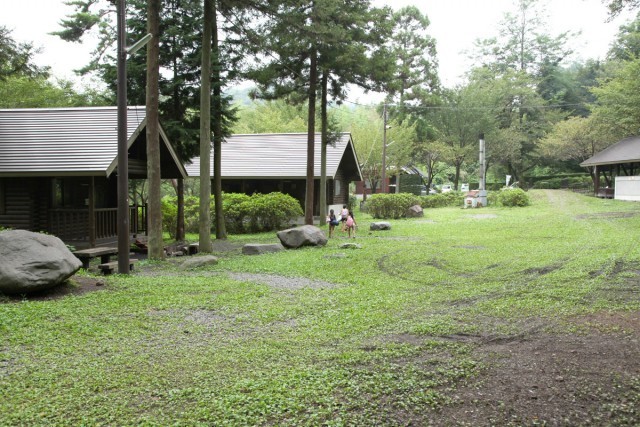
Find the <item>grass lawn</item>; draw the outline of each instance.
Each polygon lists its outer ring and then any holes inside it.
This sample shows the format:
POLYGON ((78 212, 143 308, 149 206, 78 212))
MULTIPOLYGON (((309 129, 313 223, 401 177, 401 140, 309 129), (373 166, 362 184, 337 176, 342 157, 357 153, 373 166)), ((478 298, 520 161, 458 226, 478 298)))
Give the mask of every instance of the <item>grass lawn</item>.
MULTIPOLYGON (((324 248, 309 248, 256 256, 242 256, 238 250, 220 253, 219 265, 185 272, 175 260, 138 263, 134 275, 103 278, 84 272, 73 277, 77 282, 94 277, 104 282, 99 291, 48 299, 0 297, 0 425, 213 425, 217 426, 274 425, 640 425, 640 246, 640 204, 598 199, 561 191, 530 191, 533 205, 525 208, 427 209, 424 218, 392 221, 392 231, 368 232, 369 216, 355 214, 360 225, 355 241, 362 249, 339 249, 348 240, 339 233, 324 248)), ((230 237, 229 244, 278 241, 274 233, 230 237)))

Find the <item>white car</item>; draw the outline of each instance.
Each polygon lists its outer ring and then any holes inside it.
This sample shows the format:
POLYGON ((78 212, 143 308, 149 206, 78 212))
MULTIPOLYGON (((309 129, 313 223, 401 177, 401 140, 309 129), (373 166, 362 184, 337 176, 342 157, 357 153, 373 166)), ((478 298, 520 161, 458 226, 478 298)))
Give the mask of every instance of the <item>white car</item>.
POLYGON ((452 186, 448 184, 444 184, 446 185, 442 185, 441 189, 441 193, 445 193, 453 191, 452 190, 452 186))
POLYGON ((467 183, 463 183, 462 185, 461 183, 460 191, 463 192, 468 192, 469 190, 469 184, 467 183))
MULTIPOLYGON (((423 196, 427 195, 426 186, 422 186, 421 189, 421 196, 423 196)), ((436 192, 433 188, 430 188, 428 194, 430 195, 437 194, 437 190, 436 192)))

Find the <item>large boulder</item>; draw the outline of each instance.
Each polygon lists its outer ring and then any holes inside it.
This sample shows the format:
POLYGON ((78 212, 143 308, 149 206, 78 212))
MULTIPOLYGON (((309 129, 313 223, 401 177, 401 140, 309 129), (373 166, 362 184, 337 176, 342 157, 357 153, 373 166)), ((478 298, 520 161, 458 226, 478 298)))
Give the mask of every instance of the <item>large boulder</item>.
POLYGON ((391 224, 388 222, 375 222, 370 224, 370 231, 387 230, 391 230, 391 224))
POLYGON ((318 227, 311 225, 302 226, 284 230, 278 232, 277 235, 284 247, 289 248, 298 248, 304 246, 322 246, 326 245, 328 241, 323 231, 318 227))
POLYGON ((419 205, 416 205, 412 206, 407 210, 406 215, 409 218, 414 218, 423 217, 424 215, 423 208, 419 205))
POLYGON ((252 243, 248 244, 245 244, 242 249, 242 253, 245 255, 258 255, 266 253, 271 253, 278 252, 284 250, 283 245, 279 243, 269 244, 263 244, 252 243))
POLYGON ((10 230, 0 232, 0 292, 8 294, 26 294, 54 287, 64 282, 83 266, 81 261, 75 257, 62 241, 58 237, 22 230, 10 230))

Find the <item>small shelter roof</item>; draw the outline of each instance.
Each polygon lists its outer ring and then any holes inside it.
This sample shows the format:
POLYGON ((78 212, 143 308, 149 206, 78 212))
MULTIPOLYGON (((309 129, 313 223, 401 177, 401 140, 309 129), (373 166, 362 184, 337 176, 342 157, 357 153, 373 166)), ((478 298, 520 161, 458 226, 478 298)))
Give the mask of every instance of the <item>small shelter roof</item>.
POLYGON ((581 163, 580 166, 584 167, 601 165, 640 162, 640 136, 634 136, 622 140, 595 154, 595 155, 581 163))
MULTIPOLYGON (((105 107, 51 108, 0 109, 0 176, 110 176, 117 167, 117 107, 105 107)), ((127 142, 129 149, 139 137, 144 138, 146 119, 145 106, 132 106, 127 108, 127 142)), ((173 158, 172 170, 185 177, 186 171, 161 128, 161 149, 167 158, 173 158)))
MULTIPOLYGON (((281 133, 279 134, 237 134, 226 138, 222 145, 222 179, 302 179, 306 178, 307 156, 307 133, 281 133)), ((354 146, 350 133, 341 133, 334 145, 327 145, 327 161, 326 176, 333 180, 342 162, 361 180, 361 172, 354 146)), ((321 133, 315 133, 314 174, 318 179, 321 174, 321 133)), ((192 159, 192 163, 186 166, 189 176, 200 176, 200 157, 192 159)), ((213 176, 213 152, 212 152, 210 176, 213 176)))

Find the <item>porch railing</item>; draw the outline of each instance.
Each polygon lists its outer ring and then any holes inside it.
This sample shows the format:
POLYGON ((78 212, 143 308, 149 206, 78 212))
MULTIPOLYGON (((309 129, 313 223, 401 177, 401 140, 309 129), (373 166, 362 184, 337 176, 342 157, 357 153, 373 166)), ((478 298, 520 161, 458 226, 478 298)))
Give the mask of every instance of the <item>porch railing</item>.
MULTIPOLYGON (((59 237, 64 241, 90 241, 92 234, 89 209, 76 209, 60 208, 49 210, 49 232, 59 237)), ((105 239, 117 236, 117 208, 103 208, 94 210, 94 219, 93 223, 95 227, 94 239, 105 239)), ((145 233, 147 229, 147 208, 145 204, 138 206, 130 206, 129 210, 130 214, 130 233, 133 234, 145 233)))

